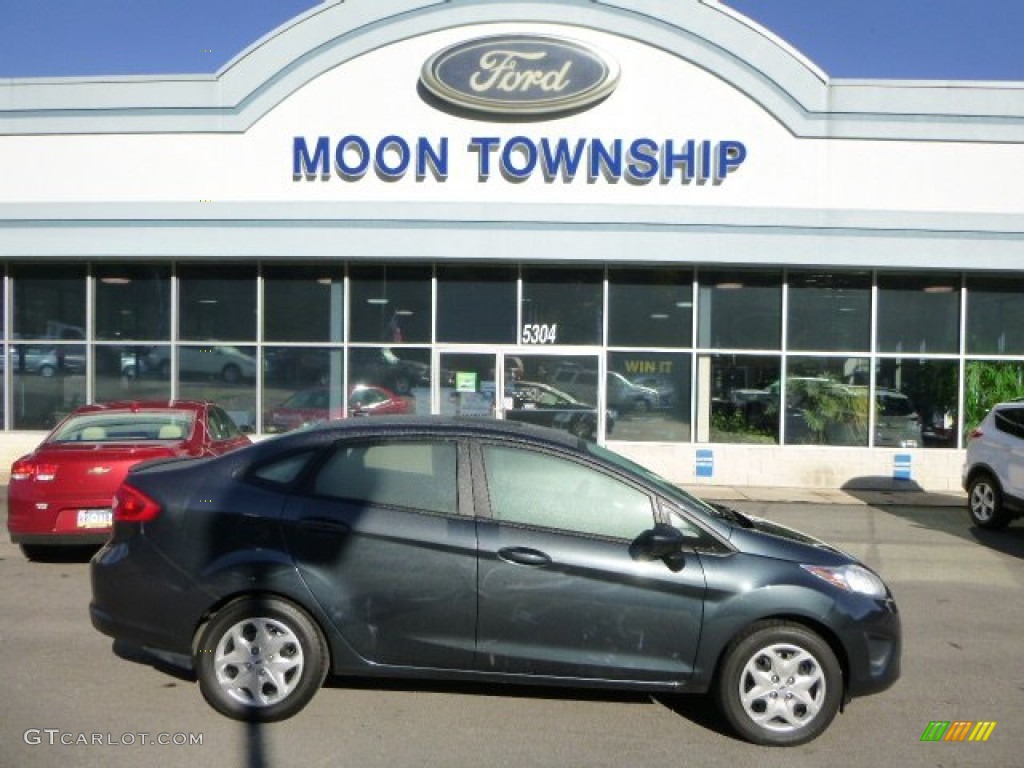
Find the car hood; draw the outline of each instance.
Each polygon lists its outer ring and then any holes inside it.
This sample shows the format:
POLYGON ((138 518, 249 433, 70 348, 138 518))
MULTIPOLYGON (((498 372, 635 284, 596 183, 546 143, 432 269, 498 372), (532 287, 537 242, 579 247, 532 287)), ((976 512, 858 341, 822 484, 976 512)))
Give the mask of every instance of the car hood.
POLYGON ((839 565, 856 562, 857 559, 837 548, 805 533, 762 518, 747 517, 748 525, 734 524, 729 538, 732 545, 744 553, 807 564, 822 565, 839 565))

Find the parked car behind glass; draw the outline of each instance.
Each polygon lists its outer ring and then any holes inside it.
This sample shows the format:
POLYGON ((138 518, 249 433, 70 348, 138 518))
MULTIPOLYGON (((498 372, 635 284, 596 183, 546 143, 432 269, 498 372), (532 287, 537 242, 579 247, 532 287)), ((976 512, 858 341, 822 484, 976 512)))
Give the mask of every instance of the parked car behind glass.
POLYGON ((886 689, 900 675, 900 620, 892 596, 880 577, 850 556, 803 534, 699 500, 616 454, 561 431, 505 421, 407 417, 334 421, 266 440, 214 460, 138 466, 116 493, 113 537, 91 561, 93 625, 123 643, 155 649, 195 669, 204 698, 221 713, 247 722, 293 717, 316 694, 327 674, 447 679, 713 694, 728 721, 742 737, 761 744, 795 745, 822 734, 846 700, 886 689))

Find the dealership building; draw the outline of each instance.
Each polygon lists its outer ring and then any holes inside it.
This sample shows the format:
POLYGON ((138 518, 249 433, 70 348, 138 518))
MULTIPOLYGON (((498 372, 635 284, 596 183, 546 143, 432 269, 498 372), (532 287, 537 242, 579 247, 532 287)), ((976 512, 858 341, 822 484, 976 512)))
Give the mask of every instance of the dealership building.
POLYGON ((0 462, 6 467, 76 405, 122 399, 201 398, 220 402, 242 428, 261 436, 320 417, 352 415, 357 396, 387 390, 416 412, 482 416, 548 423, 604 444, 683 484, 830 486, 912 484, 931 490, 958 489, 966 434, 990 399, 1024 394, 1024 84, 832 80, 787 43, 715 0, 654 1, 351 0, 323 3, 259 40, 215 75, 1 80, 0 93, 0 270, 3 276, 0 462))

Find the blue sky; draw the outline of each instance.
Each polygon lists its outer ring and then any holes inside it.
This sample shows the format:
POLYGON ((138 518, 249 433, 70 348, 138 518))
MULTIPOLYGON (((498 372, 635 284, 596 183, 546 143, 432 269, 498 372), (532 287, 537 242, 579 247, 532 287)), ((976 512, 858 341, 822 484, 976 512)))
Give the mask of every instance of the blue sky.
MULTIPOLYGON (((0 0, 0 78, 93 75, 214 73, 241 50, 283 22, 318 4, 317 0, 0 0)), ((833 77, 913 79, 1024 80, 1024 50, 1019 39, 1024 29, 1024 0, 727 0, 727 4, 755 19, 792 44, 833 77)))

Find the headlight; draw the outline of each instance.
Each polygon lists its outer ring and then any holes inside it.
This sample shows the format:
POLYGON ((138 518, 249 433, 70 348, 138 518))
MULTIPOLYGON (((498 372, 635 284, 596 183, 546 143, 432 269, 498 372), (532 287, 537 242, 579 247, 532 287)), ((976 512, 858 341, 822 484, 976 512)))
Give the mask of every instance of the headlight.
POLYGON ((881 599, 887 597, 887 589, 883 581, 875 574, 865 567, 855 564, 831 567, 812 565, 801 565, 803 569, 816 576, 843 590, 862 594, 875 598, 881 599))

